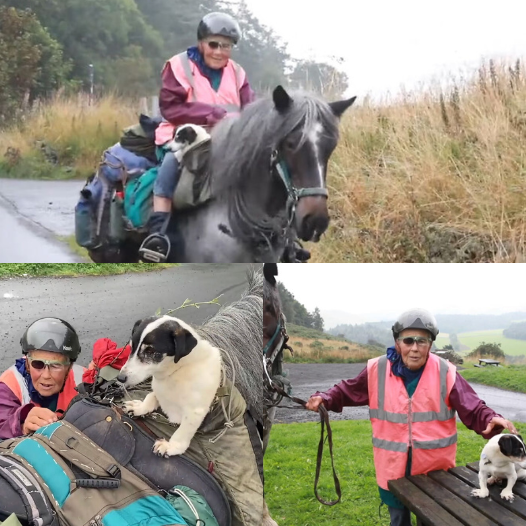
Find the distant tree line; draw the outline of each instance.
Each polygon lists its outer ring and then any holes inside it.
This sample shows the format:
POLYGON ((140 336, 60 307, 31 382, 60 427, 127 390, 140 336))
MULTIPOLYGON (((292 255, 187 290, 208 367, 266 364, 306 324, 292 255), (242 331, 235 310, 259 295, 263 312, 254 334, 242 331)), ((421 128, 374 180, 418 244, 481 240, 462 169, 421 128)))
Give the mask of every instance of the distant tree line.
POLYGON ((220 10, 231 13, 239 20, 244 35, 232 55, 246 70, 251 83, 259 94, 281 83, 290 87, 305 88, 323 95, 330 86, 333 97, 342 95, 347 87, 347 76, 329 64, 295 59, 288 53, 286 45, 272 30, 262 24, 251 12, 244 1, 190 0, 0 0, 0 119, 7 120, 20 105, 37 98, 47 98, 59 88, 70 90, 87 89, 90 84, 90 71, 94 72, 95 91, 100 94, 110 90, 119 94, 131 96, 157 94, 160 86, 160 72, 165 61, 175 54, 196 43, 196 30, 199 20, 208 12, 220 10))
POLYGON ((512 323, 507 329, 503 330, 503 335, 508 338, 518 339, 522 340, 526 340, 526 322, 522 322, 512 323))
POLYGON ((281 297, 282 307, 287 323, 291 323, 320 331, 324 331, 324 321, 321 316, 319 308, 316 307, 312 313, 307 310, 304 305, 295 299, 293 294, 289 292, 281 282, 278 282, 278 289, 281 297))
POLYGON ((369 323, 357 324, 353 325, 349 324, 339 325, 329 330, 328 332, 333 335, 342 337, 350 341, 363 344, 386 347, 394 344, 394 342, 391 330, 385 322, 373 322, 369 323))

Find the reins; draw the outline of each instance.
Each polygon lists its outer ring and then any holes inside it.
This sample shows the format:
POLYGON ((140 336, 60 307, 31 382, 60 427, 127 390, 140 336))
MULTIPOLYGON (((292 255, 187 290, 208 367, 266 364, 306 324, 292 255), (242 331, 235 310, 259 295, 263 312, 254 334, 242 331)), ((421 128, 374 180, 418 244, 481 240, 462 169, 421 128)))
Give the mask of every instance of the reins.
MULTIPOLYGON (((341 489, 339 480, 334 466, 332 430, 330 424, 328 410, 320 403, 318 410, 320 416, 321 430, 320 440, 318 446, 314 487, 314 492, 318 501, 327 506, 332 506, 340 502, 341 498, 341 489), (318 493, 318 484, 321 471, 321 466, 323 455, 325 425, 327 429, 327 438, 331 460, 332 471, 335 490, 338 497, 336 500, 328 501, 321 498, 318 493)), ((286 342, 288 338, 282 325, 278 322, 278 326, 271 340, 267 344, 264 349, 263 362, 267 380, 271 388, 281 395, 300 405, 306 409, 307 402, 299 398, 290 395, 283 389, 273 381, 269 374, 268 365, 272 363, 266 355, 268 354, 274 356, 282 349, 287 346, 286 342), (279 346, 274 347, 273 351, 270 353, 270 345, 276 338, 280 332, 283 337, 279 346)))

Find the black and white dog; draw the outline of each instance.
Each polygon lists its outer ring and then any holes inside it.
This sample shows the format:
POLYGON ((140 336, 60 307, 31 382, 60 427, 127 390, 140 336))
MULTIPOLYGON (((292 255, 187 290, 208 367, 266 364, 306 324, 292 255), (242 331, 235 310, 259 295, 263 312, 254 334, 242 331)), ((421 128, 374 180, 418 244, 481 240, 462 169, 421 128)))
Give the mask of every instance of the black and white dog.
POLYGON ((507 484, 500 494, 501 498, 511 501, 515 498, 512 491, 514 485, 517 480, 526 480, 526 449, 524 441, 520 435, 508 434, 500 434, 491 438, 482 450, 479 466, 479 483, 480 489, 472 490, 472 495, 477 497, 484 498, 489 496, 489 491, 487 486, 493 484, 503 478, 507 478, 507 484))
POLYGON ((131 353, 118 378, 126 386, 133 386, 152 376, 152 390, 143 401, 137 400, 125 402, 125 409, 130 415, 136 417, 148 414, 160 407, 171 422, 180 425, 169 440, 160 439, 155 442, 153 451, 160 456, 170 456, 183 454, 209 411, 221 382, 222 366, 221 357, 219 349, 200 337, 191 327, 181 320, 170 316, 165 315, 160 317, 150 317, 136 322, 132 332, 131 345, 131 353))
POLYGON ((204 142, 208 141, 211 138, 206 129, 200 126, 192 124, 184 124, 186 125, 179 126, 175 132, 173 140, 166 145, 166 147, 173 152, 177 160, 180 162, 187 151, 191 148, 193 148, 204 142))

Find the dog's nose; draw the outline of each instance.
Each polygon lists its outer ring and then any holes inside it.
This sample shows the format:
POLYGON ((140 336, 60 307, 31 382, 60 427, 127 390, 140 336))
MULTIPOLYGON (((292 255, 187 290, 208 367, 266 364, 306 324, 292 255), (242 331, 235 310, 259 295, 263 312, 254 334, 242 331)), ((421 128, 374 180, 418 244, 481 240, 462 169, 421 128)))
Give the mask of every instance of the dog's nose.
POLYGON ((126 374, 122 373, 120 373, 117 377, 117 381, 121 383, 125 383, 127 379, 127 378, 126 374))

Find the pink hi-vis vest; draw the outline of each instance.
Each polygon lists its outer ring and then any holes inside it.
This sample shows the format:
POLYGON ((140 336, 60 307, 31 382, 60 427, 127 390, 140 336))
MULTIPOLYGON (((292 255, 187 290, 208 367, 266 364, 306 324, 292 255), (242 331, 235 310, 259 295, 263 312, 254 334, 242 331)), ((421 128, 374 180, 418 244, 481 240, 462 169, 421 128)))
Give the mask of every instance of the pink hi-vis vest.
POLYGON ((456 378, 456 367, 431 352, 413 396, 410 399, 402 379, 391 372, 391 365, 386 355, 367 361, 370 418, 372 425, 374 461, 378 486, 388 491, 388 481, 404 477, 408 458, 408 447, 412 448, 411 475, 424 474, 434 470, 446 470, 455 466, 457 442, 456 411, 450 406, 449 397, 456 378))
MULTIPOLYGON (((67 409, 71 400, 79 393, 74 389, 78 384, 82 383, 82 376, 86 369, 74 363, 66 379, 64 386, 58 397, 56 412, 57 416, 61 416, 67 409)), ((31 400, 30 397, 27 384, 23 376, 20 374, 15 365, 13 365, 0 376, 0 382, 5 383, 19 400, 21 405, 25 405, 31 402, 37 407, 40 405, 31 400)))
MULTIPOLYGON (((186 51, 171 58, 168 62, 176 79, 185 89, 187 93, 186 102, 199 102, 223 108, 230 114, 238 114, 241 110, 240 90, 246 80, 246 74, 242 67, 230 59, 224 68, 219 88, 217 92, 213 89, 209 80, 203 76, 195 63, 189 59, 186 51)), ((175 128, 170 122, 163 121, 156 130, 156 145, 162 145, 173 139, 175 128)))

